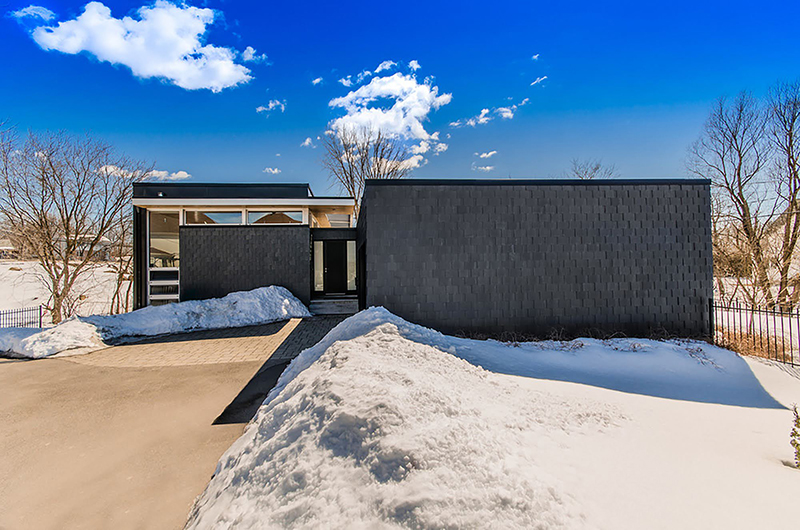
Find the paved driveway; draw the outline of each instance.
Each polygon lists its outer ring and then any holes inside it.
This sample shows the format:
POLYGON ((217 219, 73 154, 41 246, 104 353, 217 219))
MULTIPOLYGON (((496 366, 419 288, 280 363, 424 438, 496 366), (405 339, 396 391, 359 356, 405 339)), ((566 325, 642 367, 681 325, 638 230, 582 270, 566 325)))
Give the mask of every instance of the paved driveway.
POLYGON ((263 373, 262 367, 280 367, 342 319, 316 318, 245 328, 171 336, 110 348, 81 356, 31 361, 0 360, 0 529, 159 529, 182 528, 194 498, 203 491, 221 454, 241 435, 244 423, 214 422, 248 388, 247 395, 263 397, 268 388, 255 374, 263 373))

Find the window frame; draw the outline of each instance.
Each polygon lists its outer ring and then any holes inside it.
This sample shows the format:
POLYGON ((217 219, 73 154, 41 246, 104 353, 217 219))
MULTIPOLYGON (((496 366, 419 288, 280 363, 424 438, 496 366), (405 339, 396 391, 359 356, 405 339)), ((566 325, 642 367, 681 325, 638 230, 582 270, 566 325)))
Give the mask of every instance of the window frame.
POLYGON ((258 207, 254 209, 246 208, 244 211, 243 218, 248 226, 303 226, 309 224, 308 210, 303 208, 258 207), (251 213, 300 213, 300 221, 296 223, 251 223, 249 217, 251 213))
POLYGON ((191 207, 182 209, 183 215, 183 225, 188 226, 241 226, 246 224, 246 210, 242 208, 216 208, 212 207, 208 208, 203 208, 191 207), (197 212, 201 214, 210 213, 228 213, 230 214, 239 213, 239 223, 197 223, 189 222, 189 218, 188 216, 190 212, 197 212))

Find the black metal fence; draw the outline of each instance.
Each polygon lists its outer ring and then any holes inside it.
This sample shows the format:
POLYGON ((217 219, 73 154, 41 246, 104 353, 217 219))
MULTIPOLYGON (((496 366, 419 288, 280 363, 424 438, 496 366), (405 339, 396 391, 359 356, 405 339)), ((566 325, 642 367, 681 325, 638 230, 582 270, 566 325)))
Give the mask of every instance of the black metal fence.
POLYGON ((750 307, 733 301, 730 305, 721 304, 711 300, 709 306, 711 321, 711 337, 714 344, 730 349, 739 353, 767 358, 795 366, 800 363, 800 314, 796 311, 783 311, 779 309, 762 309, 750 307))
POLYGON ((0 311, 0 328, 17 327, 43 327, 43 321, 46 310, 41 304, 40 306, 0 311))

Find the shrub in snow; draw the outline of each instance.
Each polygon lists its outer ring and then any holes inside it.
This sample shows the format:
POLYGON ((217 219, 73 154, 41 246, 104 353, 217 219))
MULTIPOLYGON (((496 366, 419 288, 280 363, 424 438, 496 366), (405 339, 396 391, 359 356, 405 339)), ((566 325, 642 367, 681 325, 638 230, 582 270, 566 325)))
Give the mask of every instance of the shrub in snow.
POLYGON ((285 319, 310 316, 308 309, 284 287, 270 286, 249 291, 232 293, 222 298, 196 301, 189 301, 159 306, 151 306, 129 313, 105 316, 75 317, 49 329, 17 328, 0 329, 0 350, 12 356, 30 358, 42 358, 66 351, 79 349, 83 351, 104 347, 106 342, 124 337, 149 336, 198 330, 238 327, 261 324, 285 319))
POLYGON ((798 411, 797 404, 792 406, 794 416, 793 427, 790 433, 790 443, 794 450, 795 454, 795 466, 800 470, 800 414, 798 411))

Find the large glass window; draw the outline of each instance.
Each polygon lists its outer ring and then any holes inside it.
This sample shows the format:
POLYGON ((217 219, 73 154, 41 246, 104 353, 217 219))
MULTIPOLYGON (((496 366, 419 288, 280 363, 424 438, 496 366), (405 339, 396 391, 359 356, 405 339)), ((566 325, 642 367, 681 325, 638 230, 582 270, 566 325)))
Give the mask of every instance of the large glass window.
POLYGON ((332 228, 349 228, 351 223, 350 222, 350 214, 327 214, 327 217, 332 228))
POLYGON ((248 224, 301 224, 303 221, 303 216, 302 212, 292 211, 248 211, 248 224))
POLYGON ((323 251, 324 245, 323 241, 314 241, 313 246, 314 276, 314 290, 319 292, 324 291, 324 258, 323 251))
POLYGON ((155 212, 151 211, 149 214, 149 244, 150 266, 155 268, 174 267, 179 267, 179 213, 176 212, 172 213, 155 212))
POLYGON ((241 224, 242 220, 242 213, 239 211, 228 212, 220 211, 198 211, 186 210, 186 224, 241 224))
POLYGON ((356 241, 347 241, 347 291, 356 291, 356 241))

